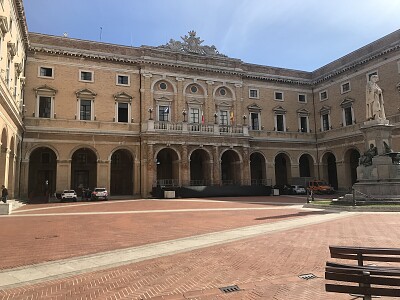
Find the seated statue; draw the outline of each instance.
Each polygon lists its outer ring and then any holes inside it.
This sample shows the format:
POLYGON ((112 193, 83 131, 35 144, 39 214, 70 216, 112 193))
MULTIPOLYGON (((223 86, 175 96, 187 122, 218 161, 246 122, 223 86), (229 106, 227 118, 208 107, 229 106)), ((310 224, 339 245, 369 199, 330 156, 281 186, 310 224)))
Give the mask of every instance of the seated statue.
POLYGON ((383 141, 385 152, 384 154, 390 156, 392 159, 392 163, 395 164, 400 164, 400 153, 398 152, 394 152, 390 147, 385 141, 383 141))
POLYGON ((372 165, 372 158, 378 154, 377 149, 374 145, 371 142, 370 147, 360 158, 359 161, 359 165, 368 166, 372 165))

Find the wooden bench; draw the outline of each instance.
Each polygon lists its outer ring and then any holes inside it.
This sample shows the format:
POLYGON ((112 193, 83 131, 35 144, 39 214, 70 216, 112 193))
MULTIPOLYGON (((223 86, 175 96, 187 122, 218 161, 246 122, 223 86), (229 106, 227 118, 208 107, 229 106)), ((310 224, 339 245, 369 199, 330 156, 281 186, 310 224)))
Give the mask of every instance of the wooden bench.
POLYGON ((341 259, 357 261, 357 265, 351 265, 328 262, 326 264, 325 280, 335 280, 337 283, 328 283, 324 285, 327 292, 346 293, 360 295, 369 300, 373 296, 379 296, 400 297, 400 266, 365 266, 365 262, 383 262, 400 263, 400 249, 384 248, 352 247, 334 246, 330 246, 331 257, 341 259))

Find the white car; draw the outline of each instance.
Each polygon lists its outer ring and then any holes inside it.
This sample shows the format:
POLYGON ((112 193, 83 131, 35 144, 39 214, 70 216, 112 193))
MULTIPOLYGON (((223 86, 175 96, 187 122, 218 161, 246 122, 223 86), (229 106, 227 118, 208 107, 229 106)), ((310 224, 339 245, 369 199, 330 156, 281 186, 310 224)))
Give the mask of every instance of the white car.
POLYGON ((73 190, 64 190, 61 194, 61 199, 62 201, 71 200, 75 202, 77 201, 77 195, 75 191, 73 190))
POLYGON ((306 194, 306 190, 304 186, 298 185, 292 185, 291 188, 293 194, 306 194))
POLYGON ((108 200, 108 191, 104 188, 95 188, 91 195, 91 200, 96 200, 101 199, 108 200))

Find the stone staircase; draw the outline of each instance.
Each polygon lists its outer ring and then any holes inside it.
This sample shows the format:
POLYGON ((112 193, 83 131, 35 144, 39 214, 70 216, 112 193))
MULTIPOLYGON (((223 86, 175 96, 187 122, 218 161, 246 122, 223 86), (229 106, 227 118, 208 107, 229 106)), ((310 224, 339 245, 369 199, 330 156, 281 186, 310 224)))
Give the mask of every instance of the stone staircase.
POLYGON ((10 199, 12 200, 7 200, 7 203, 0 202, 0 215, 7 215, 12 213, 12 211, 26 204, 22 201, 17 199, 10 199))

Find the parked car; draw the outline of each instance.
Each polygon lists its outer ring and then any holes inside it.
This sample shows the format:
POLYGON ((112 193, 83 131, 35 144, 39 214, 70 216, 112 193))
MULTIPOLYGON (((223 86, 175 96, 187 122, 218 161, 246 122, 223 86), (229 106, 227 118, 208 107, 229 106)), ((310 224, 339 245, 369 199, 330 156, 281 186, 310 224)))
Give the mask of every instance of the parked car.
POLYGON ((320 180, 311 180, 313 181, 309 181, 308 187, 309 191, 313 191, 316 194, 333 194, 334 192, 334 188, 324 181, 320 180))
POLYGON ((75 202, 77 201, 77 195, 75 191, 73 190, 64 190, 61 194, 61 201, 64 201, 71 200, 75 202))
POLYGON ((292 185, 291 188, 291 193, 294 194, 298 195, 302 194, 306 194, 306 190, 304 186, 298 185, 292 185))
POLYGON ((108 193, 106 189, 104 188, 96 188, 92 191, 91 196, 91 200, 97 200, 101 199, 108 200, 108 193))

